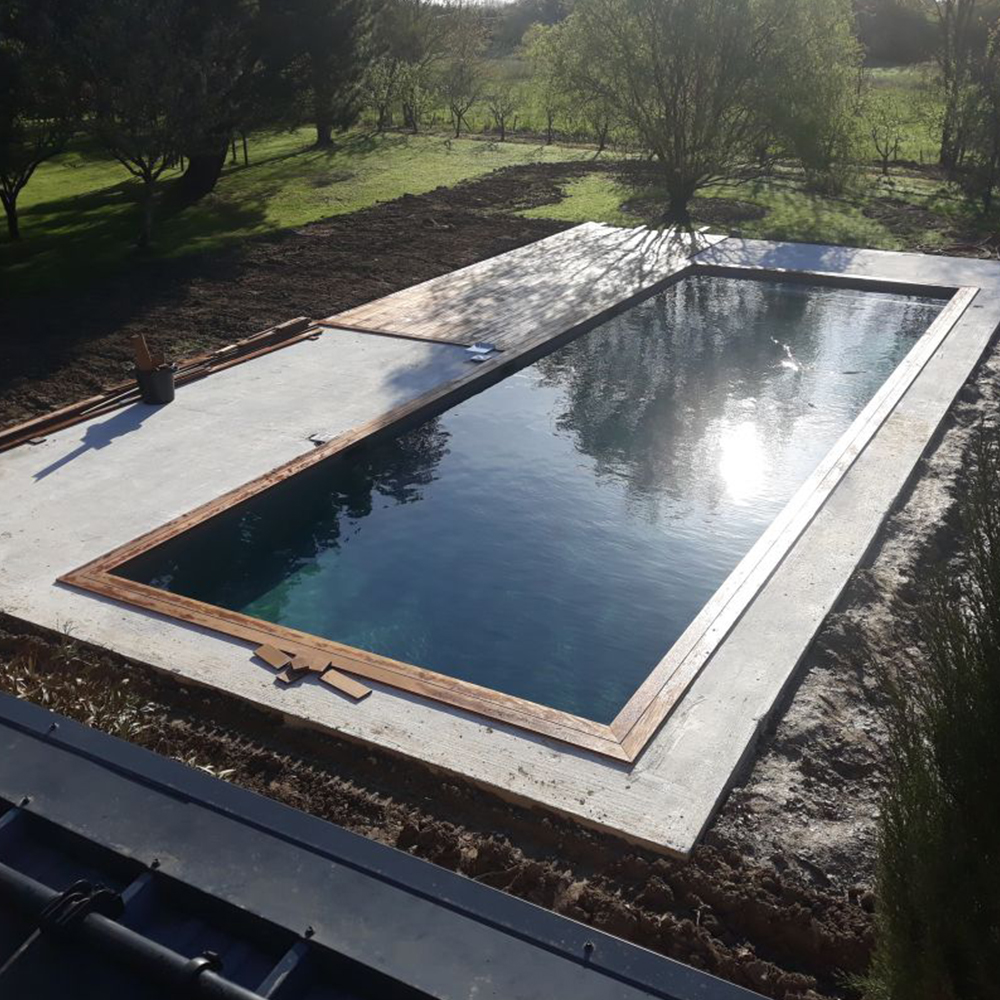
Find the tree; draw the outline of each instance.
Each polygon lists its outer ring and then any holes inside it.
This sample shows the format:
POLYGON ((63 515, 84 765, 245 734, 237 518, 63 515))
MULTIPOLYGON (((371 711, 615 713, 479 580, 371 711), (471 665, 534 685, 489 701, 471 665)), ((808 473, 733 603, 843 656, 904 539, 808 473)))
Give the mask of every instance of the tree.
POLYGON ((406 64, 396 59, 383 56, 371 62, 365 72, 363 83, 365 102, 374 113, 376 122, 376 128, 380 132, 392 124, 393 108, 401 92, 406 64))
POLYGON ((993 209, 995 191, 1000 183, 1000 24, 991 34, 985 54, 975 69, 969 102, 969 113, 967 121, 965 162, 960 175, 962 186, 969 197, 977 201, 984 216, 993 209))
POLYGON ((545 121, 546 144, 551 144, 554 139, 556 119, 566 113, 568 104, 568 88, 560 57, 560 25, 548 26, 536 23, 529 28, 524 37, 524 53, 531 69, 533 102, 545 121))
POLYGON ((688 223, 688 203, 698 190, 718 181, 748 179, 767 171, 783 140, 812 156, 829 144, 823 103, 814 95, 826 92, 825 77, 839 87, 859 58, 848 0, 580 0, 564 26, 563 53, 572 87, 584 101, 597 99, 613 110, 656 162, 667 199, 666 222, 688 223))
POLYGON ((934 59, 936 28, 922 0, 855 0, 858 38, 864 48, 868 63, 878 65, 912 65, 934 59))
POLYGON ((144 249, 151 243, 155 186, 162 173, 176 161, 189 125, 188 113, 192 108, 189 86, 191 65, 174 43, 181 30, 183 0, 145 0, 141 5, 127 0, 101 0, 82 30, 77 51, 92 104, 86 125, 108 152, 141 184, 141 224, 137 244, 144 249))
POLYGON ((939 162, 948 170, 954 170, 961 164, 965 143, 967 99, 976 48, 979 0, 925 0, 937 19, 939 27, 937 58, 941 73, 944 101, 939 162))
POLYGON ((501 142, 505 141, 508 126, 513 128, 516 121, 515 113, 520 103, 520 96, 512 80, 502 75, 493 80, 486 91, 485 100, 499 134, 499 138, 501 142))
POLYGON ((868 133, 880 160, 882 176, 888 176, 889 164, 898 158, 901 145, 907 134, 908 120, 900 109, 899 101, 891 95, 872 91, 866 95, 864 103, 864 118, 868 133))
POLYGON ((415 132, 419 131, 421 121, 433 99, 433 70, 445 53, 453 15, 447 6, 425 0, 383 0, 377 20, 378 46, 384 57, 397 63, 397 98, 402 108, 404 124, 415 132))
POLYGON ((848 2, 824 3, 820 0, 794 0, 784 9, 769 71, 775 76, 767 97, 775 130, 774 151, 797 160, 804 170, 807 188, 826 194, 839 194, 854 174, 863 142, 862 107, 865 90, 861 63, 862 50, 854 34, 852 13, 848 2))
POLYGON ((40 164, 60 152, 73 132, 77 110, 65 61, 60 55, 65 38, 60 32, 60 23, 52 3, 42 0, 27 3, 14 0, 1 0, 0 5, 0 200, 5 212, 10 240, 20 239, 17 199, 40 164))
POLYGON ((187 162, 186 169, 167 194, 171 206, 178 210, 212 192, 221 174, 232 134, 239 131, 248 132, 281 116, 281 109, 291 103, 291 90, 298 82, 284 73, 296 53, 301 50, 301 34, 290 28, 289 11, 302 21, 297 6, 306 0, 214 0, 210 5, 193 0, 178 0, 179 11, 169 40, 176 50, 178 63, 186 66, 187 78, 184 86, 190 106, 179 152, 187 162))
POLYGON ((458 6, 448 13, 449 23, 446 38, 447 54, 439 85, 441 95, 449 110, 457 139, 460 135, 467 113, 478 101, 482 93, 484 68, 483 55, 486 39, 479 13, 468 7, 458 6))
POLYGON ((355 122, 361 107, 363 79, 370 52, 372 17, 368 0, 285 0, 292 22, 291 29, 308 60, 309 82, 312 100, 312 114, 317 134, 316 147, 327 148, 333 144, 333 130, 342 130, 355 122))
POLYGON ((400 99, 402 106, 404 122, 414 133, 419 132, 421 123, 427 111, 433 104, 433 92, 428 83, 429 72, 427 67, 408 62, 403 64, 399 88, 400 99))

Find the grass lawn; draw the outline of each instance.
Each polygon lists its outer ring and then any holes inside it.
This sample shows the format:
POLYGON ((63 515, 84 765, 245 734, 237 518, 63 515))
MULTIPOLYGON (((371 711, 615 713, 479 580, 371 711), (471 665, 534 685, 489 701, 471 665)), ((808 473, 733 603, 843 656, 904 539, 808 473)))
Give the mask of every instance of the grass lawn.
MULTIPOLYGON (((228 165, 214 194, 176 216, 157 219, 152 255, 165 258, 217 248, 256 235, 367 207, 408 193, 418 194, 514 164, 577 159, 586 155, 586 151, 529 144, 393 134, 379 135, 358 131, 343 135, 334 151, 312 149, 313 131, 307 130, 250 138, 250 166, 228 165)), ((0 295, 38 292, 88 280, 112 270, 136 254, 133 245, 138 230, 137 185, 119 164, 82 145, 41 166, 20 197, 22 240, 19 246, 0 238, 0 295)))
MULTIPOLYGON (((937 163, 940 150, 940 117, 944 112, 939 90, 935 82, 938 71, 934 64, 871 69, 872 85, 877 92, 893 98, 905 123, 899 155, 899 159, 928 164, 937 163)), ((877 155, 873 145, 870 154, 874 159, 877 155)))
MULTIPOLYGON (((877 173, 863 174, 849 192, 839 198, 808 193, 793 171, 786 175, 753 183, 717 186, 701 193, 700 197, 738 199, 765 208, 764 218, 744 220, 731 226, 711 225, 719 233, 731 229, 751 238, 830 243, 886 249, 905 249, 923 245, 939 245, 947 238, 943 230, 952 225, 964 231, 989 230, 972 218, 960 196, 952 189, 936 181, 910 176, 881 177, 877 173), (909 212, 886 205, 889 200, 905 202, 909 212), (881 219, 864 213, 878 205, 883 211, 881 219), (894 216, 891 227, 884 220, 886 211, 894 216)), ((607 174, 593 174, 567 183, 564 201, 523 211, 521 215, 575 222, 594 220, 620 225, 635 225, 652 221, 638 213, 626 211, 621 206, 634 194, 607 174)))

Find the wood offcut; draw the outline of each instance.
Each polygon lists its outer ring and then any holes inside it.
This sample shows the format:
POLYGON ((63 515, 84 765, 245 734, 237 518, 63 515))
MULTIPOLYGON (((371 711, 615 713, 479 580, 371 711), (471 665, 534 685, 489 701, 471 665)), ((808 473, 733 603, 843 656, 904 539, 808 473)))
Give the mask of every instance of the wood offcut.
POLYGON ((356 701, 362 700, 371 693, 371 689, 363 684, 333 668, 330 655, 318 650, 296 650, 290 653, 270 644, 262 644, 253 650, 253 655, 278 671, 276 680, 287 687, 311 674, 316 675, 323 683, 356 701))

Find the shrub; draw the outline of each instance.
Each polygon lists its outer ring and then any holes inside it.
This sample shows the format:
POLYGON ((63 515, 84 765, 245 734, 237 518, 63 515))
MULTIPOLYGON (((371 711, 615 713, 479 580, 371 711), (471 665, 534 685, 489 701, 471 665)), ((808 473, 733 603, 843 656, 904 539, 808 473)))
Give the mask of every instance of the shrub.
POLYGON ((963 534, 963 566, 949 579, 943 572, 930 582, 921 609, 919 657, 905 673, 880 664, 887 700, 889 740, 888 782, 879 823, 877 942, 871 974, 865 984, 868 996, 896 1000, 971 1000, 998 996, 1000 960, 1000 494, 1000 432, 982 429, 977 441, 972 471, 959 502, 959 521, 963 534))

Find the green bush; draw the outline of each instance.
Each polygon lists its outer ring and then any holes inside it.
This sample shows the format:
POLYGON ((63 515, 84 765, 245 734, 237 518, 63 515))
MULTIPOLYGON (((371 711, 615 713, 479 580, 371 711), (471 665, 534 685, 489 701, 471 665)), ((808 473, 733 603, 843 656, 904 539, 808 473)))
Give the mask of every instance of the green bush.
POLYGON ((1000 433, 985 429, 980 432, 969 477, 959 502, 962 558, 958 572, 938 574, 928 585, 921 614, 919 651, 914 667, 901 672, 882 665, 889 729, 889 771, 879 827, 878 936, 872 971, 865 985, 868 996, 893 1000, 966 1000, 1000 996, 1000 494, 1000 433))

